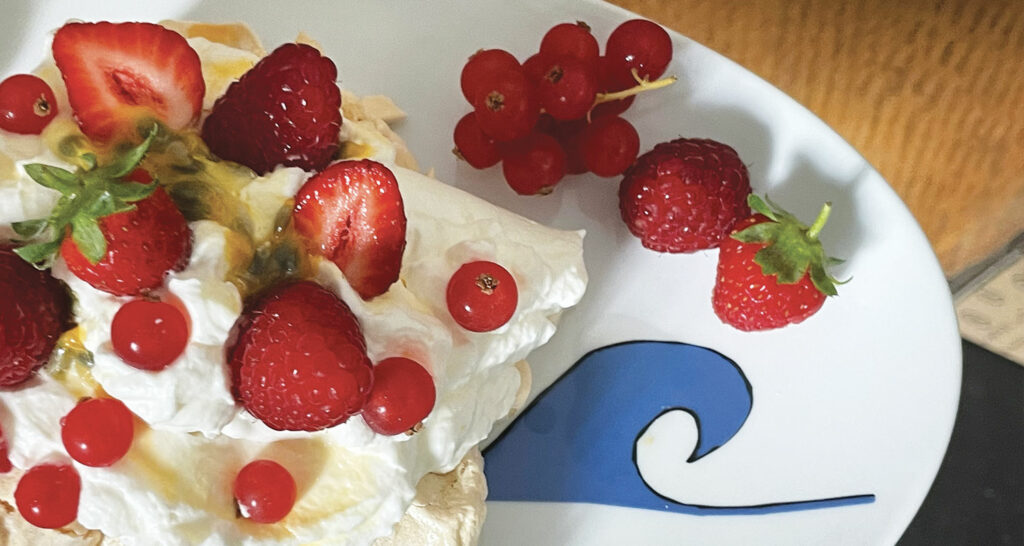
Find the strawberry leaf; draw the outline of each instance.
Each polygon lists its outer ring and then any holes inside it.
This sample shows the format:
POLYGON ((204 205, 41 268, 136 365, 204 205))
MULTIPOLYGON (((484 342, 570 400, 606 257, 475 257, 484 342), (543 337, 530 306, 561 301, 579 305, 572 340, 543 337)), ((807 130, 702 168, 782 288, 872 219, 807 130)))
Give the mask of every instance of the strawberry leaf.
POLYGON ((732 235, 734 239, 747 243, 754 243, 770 241, 776 239, 783 228, 783 226, 776 222, 764 222, 749 227, 732 235))
POLYGON ((146 184, 131 182, 120 182, 110 184, 105 191, 111 196, 119 200, 126 202, 135 202, 149 197, 157 188, 157 183, 153 182, 146 184))
POLYGON ((72 239, 82 254, 93 264, 98 263, 106 253, 107 245, 106 239, 96 220, 84 215, 74 216, 71 222, 72 229, 71 233, 72 239))
POLYGON ((77 176, 73 173, 63 169, 43 164, 26 164, 24 168, 29 177, 42 186, 59 191, 63 194, 67 194, 75 191, 80 188, 77 176))
POLYGON ((42 164, 25 165, 25 172, 40 185, 59 191, 62 195, 48 218, 21 222, 15 227, 16 233, 25 238, 39 237, 49 228, 55 237, 51 240, 24 246, 18 249, 18 254, 37 267, 49 267, 70 226, 71 239, 86 258, 93 263, 99 262, 107 252, 107 242, 98 220, 110 215, 134 209, 132 203, 148 198, 158 187, 155 181, 148 184, 121 181, 121 179, 134 171, 148 150, 157 132, 155 125, 141 144, 130 149, 107 165, 97 166, 95 154, 87 153, 80 156, 86 167, 73 173, 64 169, 42 164))
POLYGON ((117 158, 114 162, 92 171, 105 178, 112 179, 119 179, 124 177, 131 173, 137 166, 149 148, 158 130, 157 125, 154 124, 149 132, 148 136, 138 145, 128 150, 117 158))
POLYGON ((774 221, 779 221, 775 211, 763 200, 755 194, 752 193, 748 195, 747 200, 748 205, 752 210, 765 216, 774 221))
POLYGON ((49 224, 49 222, 45 219, 38 219, 32 220, 12 223, 11 226, 15 233, 24 239, 33 239, 41 235, 45 231, 49 224))
POLYGON ((837 290, 835 286, 836 282, 826 271, 824 267, 815 265, 810 268, 809 272, 812 283, 823 293, 829 296, 837 296, 837 290))
POLYGON ((813 224, 808 226, 770 201, 751 194, 748 198, 748 204, 754 211, 768 217, 768 221, 758 223, 732 234, 733 238, 744 243, 764 245, 755 255, 754 260, 761 268, 763 274, 775 276, 780 285, 799 282, 806 274, 818 290, 827 295, 837 295, 836 285, 838 281, 828 274, 827 267, 843 262, 839 259, 828 257, 825 253, 818 236, 830 213, 831 203, 826 203, 813 224))
POLYGON ((45 269, 50 267, 54 256, 59 248, 61 243, 60 239, 41 243, 36 243, 23 246, 14 249, 15 253, 38 269, 45 269))

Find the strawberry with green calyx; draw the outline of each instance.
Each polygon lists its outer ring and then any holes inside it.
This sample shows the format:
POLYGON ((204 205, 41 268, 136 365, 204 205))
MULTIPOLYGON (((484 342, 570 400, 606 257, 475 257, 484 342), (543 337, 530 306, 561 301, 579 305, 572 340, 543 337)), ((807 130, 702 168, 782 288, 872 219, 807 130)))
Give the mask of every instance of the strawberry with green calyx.
POLYGON ((746 201, 756 214, 739 222, 730 236, 722 241, 712 301, 715 313, 724 322, 744 331, 767 330, 801 322, 819 310, 827 296, 836 296, 839 282, 828 273, 827 268, 842 261, 827 256, 818 237, 830 214, 832 204, 826 203, 814 222, 809 227, 790 213, 751 194, 746 201))
POLYGON ((117 295, 139 295, 161 286, 166 271, 184 266, 191 247, 191 235, 184 217, 164 191, 138 166, 157 134, 155 127, 141 144, 128 150, 109 164, 99 166, 94 155, 86 154, 80 158, 85 167, 72 172, 48 165, 32 164, 25 166, 26 173, 39 184, 60 192, 62 196, 48 218, 16 223, 12 227, 22 238, 36 240, 49 235, 51 239, 25 245, 15 250, 19 256, 40 268, 48 267, 59 250, 70 271, 96 288, 117 295))
POLYGON ((148 149, 156 133, 155 128, 143 142, 109 164, 99 168, 94 154, 83 154, 80 159, 86 167, 77 169, 74 173, 61 168, 43 164, 26 164, 24 168, 29 177, 42 186, 59 191, 62 196, 48 218, 13 223, 12 227, 18 235, 26 239, 34 239, 43 235, 49 228, 53 233, 53 239, 20 247, 14 251, 28 262, 43 268, 48 267, 68 231, 85 256, 94 262, 98 262, 106 252, 107 242, 100 232, 97 221, 104 216, 133 209, 132 203, 149 197, 156 189, 156 183, 144 184, 125 183, 120 181, 135 169, 148 149))

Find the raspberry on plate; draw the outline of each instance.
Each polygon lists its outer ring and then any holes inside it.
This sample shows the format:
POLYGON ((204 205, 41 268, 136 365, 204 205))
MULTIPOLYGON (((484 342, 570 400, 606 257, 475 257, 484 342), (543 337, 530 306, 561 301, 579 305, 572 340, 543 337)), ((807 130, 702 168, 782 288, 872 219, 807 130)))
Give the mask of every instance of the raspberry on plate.
POLYGON ((746 199, 750 192, 748 171, 733 148, 713 140, 682 138, 656 145, 654 149, 642 155, 626 172, 620 184, 619 195, 621 216, 631 232, 641 240, 643 246, 659 252, 690 252, 717 247, 738 220, 750 214, 746 199))
POLYGON ((340 424, 359 411, 364 405, 372 383, 372 370, 359 324, 347 305, 332 293, 309 280, 275 287, 246 309, 236 325, 237 341, 227 349, 235 396, 250 413, 275 430, 319 430, 340 424))

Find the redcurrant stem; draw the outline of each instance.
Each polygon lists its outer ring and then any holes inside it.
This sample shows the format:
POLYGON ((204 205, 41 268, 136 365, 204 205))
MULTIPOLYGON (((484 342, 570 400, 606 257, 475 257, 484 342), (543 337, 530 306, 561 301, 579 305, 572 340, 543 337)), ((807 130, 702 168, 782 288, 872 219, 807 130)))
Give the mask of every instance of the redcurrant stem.
POLYGON ((649 91, 666 87, 676 82, 678 78, 674 76, 665 77, 652 82, 639 77, 635 68, 632 71, 638 85, 624 90, 608 93, 598 93, 594 105, 612 101, 624 99, 642 92, 649 91))
POLYGON ((831 209, 831 202, 826 202, 822 208, 814 222, 808 230, 807 235, 809 239, 816 240, 828 219, 831 209))

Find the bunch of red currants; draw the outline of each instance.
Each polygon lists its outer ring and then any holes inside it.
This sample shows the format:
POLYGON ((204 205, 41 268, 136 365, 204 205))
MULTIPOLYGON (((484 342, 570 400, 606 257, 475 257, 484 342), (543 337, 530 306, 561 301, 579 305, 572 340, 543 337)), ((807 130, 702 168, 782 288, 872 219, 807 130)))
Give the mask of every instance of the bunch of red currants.
POLYGON ((620 116, 632 103, 637 93, 671 84, 676 78, 660 79, 672 57, 672 40, 664 29, 653 22, 637 19, 620 24, 610 35, 601 56, 598 42, 585 22, 563 23, 550 28, 543 38, 538 52, 521 64, 510 52, 500 49, 481 50, 472 55, 461 72, 461 90, 474 109, 460 119, 454 130, 455 154, 479 170, 501 163, 505 180, 519 195, 548 194, 565 175, 591 172, 604 178, 622 174, 636 159, 639 149, 639 136, 631 123, 620 116))

